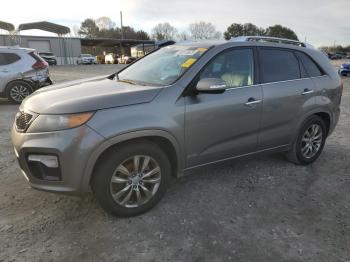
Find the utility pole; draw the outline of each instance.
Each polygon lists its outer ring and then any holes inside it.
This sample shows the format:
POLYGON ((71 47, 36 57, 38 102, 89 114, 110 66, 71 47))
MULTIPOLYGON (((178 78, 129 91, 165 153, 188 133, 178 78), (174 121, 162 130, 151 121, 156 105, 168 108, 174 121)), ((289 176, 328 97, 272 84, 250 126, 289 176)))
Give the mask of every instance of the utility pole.
MULTIPOLYGON (((125 39, 124 38, 123 24, 122 15, 122 11, 120 11, 120 16, 121 32, 121 40, 125 39)), ((122 41, 120 41, 120 48, 121 54, 123 57, 124 53, 124 49, 122 45, 122 41)))
POLYGON ((123 24, 122 11, 120 11, 120 16, 121 30, 121 38, 124 39, 123 24))

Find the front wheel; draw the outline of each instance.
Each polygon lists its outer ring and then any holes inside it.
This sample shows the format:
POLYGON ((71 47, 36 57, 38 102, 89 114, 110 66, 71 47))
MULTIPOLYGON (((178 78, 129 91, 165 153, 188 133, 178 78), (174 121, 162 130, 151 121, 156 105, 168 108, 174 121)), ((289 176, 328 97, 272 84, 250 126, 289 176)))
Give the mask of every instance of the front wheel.
POLYGON ((115 216, 126 217, 138 215, 147 211, 157 204, 165 193, 171 172, 170 162, 163 150, 153 143, 146 141, 139 141, 125 144, 106 154, 97 166, 93 176, 92 183, 93 192, 103 209, 115 216))
POLYGON ((293 144, 292 149, 287 153, 287 157, 290 161, 300 165, 306 165, 310 164, 316 160, 320 155, 323 149, 326 140, 327 134, 327 129, 325 123, 321 117, 314 115, 307 119, 302 126, 296 139, 293 144))

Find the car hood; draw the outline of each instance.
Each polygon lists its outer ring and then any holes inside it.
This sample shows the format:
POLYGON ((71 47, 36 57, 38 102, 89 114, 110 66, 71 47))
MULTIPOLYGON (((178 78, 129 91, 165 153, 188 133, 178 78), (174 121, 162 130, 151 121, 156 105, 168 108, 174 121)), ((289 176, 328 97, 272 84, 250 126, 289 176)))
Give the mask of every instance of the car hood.
POLYGON ((105 77, 99 77, 95 78, 92 78, 68 82, 62 84, 58 84, 48 87, 42 88, 35 92, 24 100, 21 106, 22 110, 26 109, 39 114, 63 114, 84 112, 115 107, 137 104, 151 102, 161 90, 161 87, 157 87, 137 85, 111 80, 105 77))
POLYGON ((350 63, 346 63, 341 65, 344 67, 345 68, 350 68, 350 63))

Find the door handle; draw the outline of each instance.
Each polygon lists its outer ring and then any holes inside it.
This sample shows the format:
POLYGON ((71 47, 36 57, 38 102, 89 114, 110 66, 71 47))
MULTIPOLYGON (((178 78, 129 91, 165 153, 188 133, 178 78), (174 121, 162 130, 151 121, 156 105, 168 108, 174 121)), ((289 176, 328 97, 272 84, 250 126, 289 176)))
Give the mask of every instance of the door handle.
POLYGON ((250 106, 261 103, 263 101, 261 100, 256 100, 253 98, 249 98, 247 102, 246 101, 245 105, 250 106))
POLYGON ((8 69, 4 69, 3 68, 2 72, 6 73, 10 71, 8 69))
POLYGON ((306 88, 306 90, 305 88, 302 94, 303 95, 305 95, 310 94, 314 92, 314 90, 310 90, 306 88))

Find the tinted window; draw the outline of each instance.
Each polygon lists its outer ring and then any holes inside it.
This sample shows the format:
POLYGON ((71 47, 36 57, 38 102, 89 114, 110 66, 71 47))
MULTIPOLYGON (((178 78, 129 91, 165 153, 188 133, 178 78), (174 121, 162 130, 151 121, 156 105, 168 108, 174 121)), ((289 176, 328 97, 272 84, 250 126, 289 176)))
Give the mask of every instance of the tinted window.
POLYGON ((260 52, 260 61, 262 81, 265 83, 297 79, 301 78, 300 77, 299 63, 295 55, 291 52, 286 50, 282 50, 262 49, 260 52))
POLYGON ((306 54, 299 52, 297 54, 307 74, 307 76, 311 77, 315 77, 320 76, 322 75, 322 71, 320 69, 306 54))
POLYGON ((0 65, 6 65, 11 64, 19 60, 20 58, 19 56, 13 53, 0 53, 0 65))
POLYGON ((200 75, 200 79, 207 78, 219 78, 225 81, 228 87, 233 87, 248 86, 253 84, 254 68, 254 64, 253 51, 250 49, 244 49, 236 50, 238 49, 224 52, 220 54, 207 64, 203 70, 200 75))

